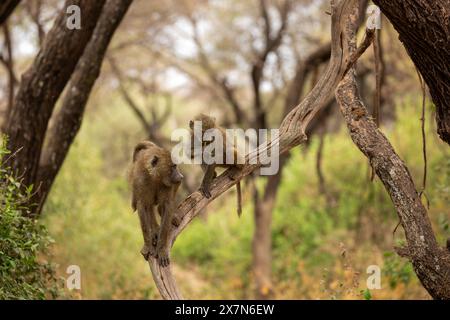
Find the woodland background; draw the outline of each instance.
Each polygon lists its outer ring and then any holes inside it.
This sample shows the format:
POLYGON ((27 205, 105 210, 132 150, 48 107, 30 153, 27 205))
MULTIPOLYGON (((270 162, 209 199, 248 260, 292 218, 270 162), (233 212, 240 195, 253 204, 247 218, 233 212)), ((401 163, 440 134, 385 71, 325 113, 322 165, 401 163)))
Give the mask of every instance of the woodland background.
MULTIPOLYGON (((45 266, 45 273, 34 288, 25 288, 31 270, 25 269, 24 283, 13 277, 9 285, 20 284, 16 297, 8 296, 4 280, 2 298, 34 298, 53 297, 83 299, 156 299, 160 297, 145 262, 138 252, 143 241, 137 216, 132 213, 126 174, 133 147, 139 141, 147 138, 169 148, 171 130, 187 126, 193 115, 201 112, 216 116, 225 127, 277 128, 288 108, 294 107, 316 82, 329 57, 330 25, 329 2, 318 0, 273 1, 193 0, 161 1, 134 0, 114 35, 102 64, 101 73, 89 97, 82 123, 42 210, 38 224, 44 226, 48 233, 30 226, 39 238, 32 257, 24 264, 45 266), (75 264, 81 267, 82 290, 68 291, 60 278, 67 277, 66 268, 75 264)), ((378 178, 371 181, 371 166, 350 139, 336 103, 332 100, 309 127, 307 144, 294 149, 282 160, 282 174, 271 178, 253 176, 243 181, 243 216, 239 219, 236 214, 234 188, 209 205, 179 237, 172 252, 174 274, 185 296, 194 299, 248 299, 266 297, 281 299, 428 299, 429 295, 419 282, 409 261, 394 254, 393 247, 405 243, 402 227, 395 230, 398 219, 390 199, 378 178), (380 265, 382 272, 382 290, 366 290, 366 270, 369 265, 380 265)), ((358 80, 363 98, 372 114, 380 120, 380 126, 408 167, 417 186, 422 186, 424 167, 421 126, 422 90, 416 70, 389 21, 383 17, 380 34, 381 62, 381 106, 377 109, 373 51, 369 49, 358 63, 358 80)), ((32 62, 65 1, 45 0, 21 1, 3 26, 1 36, 0 101, 3 123, 8 116, 8 107, 24 72, 32 62)), ((436 135, 435 108, 427 93, 424 122, 427 148, 427 181, 424 202, 430 201, 428 213, 440 244, 450 237, 450 148, 436 135)), ((201 170, 184 165, 180 168, 186 179, 180 190, 179 201, 195 190, 201 182, 201 170)), ((10 275, 15 266, 3 259, 1 272, 10 275)), ((3 184, 1 189, 13 199, 18 192, 3 184)), ((10 155, 3 146, 2 159, 10 155)), ((19 237, 14 240, 20 248, 23 239, 19 237)), ((3 219, 0 230, 8 226, 3 219)), ((59 100, 55 110, 62 108, 59 100)))

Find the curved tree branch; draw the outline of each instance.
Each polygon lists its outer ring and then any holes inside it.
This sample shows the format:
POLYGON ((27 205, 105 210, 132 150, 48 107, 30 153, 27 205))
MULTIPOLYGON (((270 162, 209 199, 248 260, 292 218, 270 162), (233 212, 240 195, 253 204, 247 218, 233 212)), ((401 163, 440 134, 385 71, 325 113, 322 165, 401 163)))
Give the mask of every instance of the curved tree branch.
POLYGON ((450 299, 450 255, 448 251, 438 246, 426 209, 422 203, 411 176, 405 164, 397 154, 388 140, 379 130, 377 125, 369 115, 360 97, 353 67, 339 85, 336 91, 336 97, 353 141, 361 151, 369 160, 376 173, 383 183, 392 200, 406 235, 407 247, 398 249, 397 252, 401 255, 409 258, 420 281, 434 299, 450 299))
MULTIPOLYGON (((239 172, 235 169, 230 169, 214 180, 211 186, 211 198, 205 198, 200 192, 196 192, 187 197, 177 208, 176 215, 181 223, 171 229, 169 237, 172 244, 185 227, 196 217, 200 210, 233 186, 244 177, 250 174, 261 166, 257 163, 253 164, 260 154, 273 146, 278 145, 281 154, 306 141, 305 130, 311 120, 328 101, 343 76, 344 70, 346 70, 349 58, 347 42, 349 39, 347 35, 356 29, 358 14, 358 0, 343 0, 338 3, 332 0, 332 34, 331 57, 328 67, 317 84, 304 100, 287 115, 281 125, 279 138, 270 141, 267 146, 262 145, 256 150, 246 156, 246 164, 239 172)), ((164 299, 182 299, 181 294, 172 275, 170 267, 162 268, 154 257, 150 257, 148 262, 155 282, 159 291, 164 299)))

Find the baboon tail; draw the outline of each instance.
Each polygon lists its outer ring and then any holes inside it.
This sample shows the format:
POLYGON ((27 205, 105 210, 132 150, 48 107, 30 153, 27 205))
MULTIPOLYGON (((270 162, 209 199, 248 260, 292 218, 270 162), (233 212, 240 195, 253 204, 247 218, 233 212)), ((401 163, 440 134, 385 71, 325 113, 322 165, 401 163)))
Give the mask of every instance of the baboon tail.
POLYGON ((242 213, 242 201, 241 188, 240 181, 238 181, 236 185, 237 197, 237 209, 238 217, 241 217, 242 213))

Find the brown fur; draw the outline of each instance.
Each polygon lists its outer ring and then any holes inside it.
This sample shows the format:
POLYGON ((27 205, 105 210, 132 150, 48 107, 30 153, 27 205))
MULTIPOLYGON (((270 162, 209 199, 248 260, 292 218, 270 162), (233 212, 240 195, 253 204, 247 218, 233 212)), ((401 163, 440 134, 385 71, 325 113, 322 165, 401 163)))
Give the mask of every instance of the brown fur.
POLYGON ((169 230, 174 218, 173 214, 174 210, 174 201, 176 193, 183 177, 178 170, 175 164, 172 163, 170 152, 149 141, 144 141, 136 145, 133 155, 133 162, 129 174, 129 179, 132 190, 132 207, 134 211, 138 211, 139 216, 144 239, 144 245, 141 252, 146 260, 151 256, 157 257, 160 265, 165 267, 170 263, 169 258, 169 253, 170 245, 168 241, 169 230), (158 224, 155 213, 156 208, 161 217, 161 228, 158 224))
MULTIPOLYGON (((202 134, 209 129, 216 129, 221 132, 223 143, 223 159, 226 159, 227 150, 232 147, 233 149, 235 164, 219 164, 209 165, 202 163, 202 168, 204 175, 200 190, 207 198, 211 198, 210 187, 212 180, 216 178, 217 174, 214 169, 217 167, 228 168, 233 167, 241 169, 243 165, 238 163, 238 152, 233 143, 228 143, 226 139, 226 133, 224 129, 216 124, 215 119, 204 114, 200 114, 190 121, 189 125, 191 130, 191 158, 195 156, 193 152, 194 146, 194 121, 202 121, 202 134)), ((242 212, 242 202, 240 181, 238 181, 236 185, 237 195, 237 208, 238 216, 241 216, 242 212)), ((214 142, 206 141, 202 141, 202 146, 203 148, 214 142)))

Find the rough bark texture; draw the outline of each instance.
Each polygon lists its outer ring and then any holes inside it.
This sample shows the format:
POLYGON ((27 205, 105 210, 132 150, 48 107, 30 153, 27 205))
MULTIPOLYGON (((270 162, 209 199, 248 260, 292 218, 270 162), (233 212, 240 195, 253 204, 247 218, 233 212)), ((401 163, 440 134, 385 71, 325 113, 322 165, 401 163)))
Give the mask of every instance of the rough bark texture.
MULTIPOLYGON (((258 155, 271 146, 277 144, 279 145, 280 153, 284 153, 296 146, 306 141, 305 130, 311 120, 317 113, 329 100, 347 68, 349 58, 347 48, 342 46, 347 40, 344 30, 355 27, 358 14, 357 0, 341 0, 338 5, 336 1, 332 1, 332 34, 331 57, 327 68, 317 84, 304 100, 287 115, 280 126, 280 135, 278 139, 269 141, 268 146, 261 146, 253 152, 247 155, 247 163, 239 172, 234 169, 230 169, 214 180, 211 186, 212 198, 206 198, 199 192, 193 193, 178 206, 176 214, 180 221, 179 225, 171 229, 169 237, 172 244, 185 227, 192 221, 204 207, 234 185, 240 180, 259 168, 260 164, 250 164, 258 155)), ((154 280, 161 294, 164 299, 178 299, 182 298, 171 272, 170 266, 164 268, 158 265, 158 261, 150 256, 149 262, 154 280)))
POLYGON ((431 296, 436 299, 450 299, 450 254, 444 248, 440 248, 434 235, 426 209, 421 201, 410 174, 405 164, 397 154, 387 139, 378 129, 376 124, 368 113, 360 98, 353 69, 352 68, 339 85, 336 91, 336 97, 353 141, 361 151, 369 160, 376 173, 383 183, 391 198, 396 209, 405 233, 407 241, 407 247, 401 250, 411 261, 418 277, 431 296))
POLYGON ((133 0, 108 0, 104 6, 102 13, 98 21, 91 39, 78 63, 69 83, 66 95, 64 97, 60 111, 52 118, 53 126, 48 130, 46 146, 42 153, 40 163, 37 180, 41 185, 36 196, 36 201, 39 205, 36 213, 39 214, 50 190, 52 184, 65 158, 74 139, 80 128, 82 122, 84 111, 92 89, 99 75, 104 57, 109 44, 116 30, 123 18, 133 0))
POLYGON ((14 10, 16 7, 20 2, 20 0, 3 0, 1 4, 0 2, 0 25, 2 25, 7 19, 14 10))
POLYGON ((404 45, 408 53, 425 80, 430 90, 430 93, 436 106, 436 118, 439 137, 450 145, 450 22, 450 4, 448 0, 374 0, 374 3, 378 5, 382 11, 393 25, 399 34, 399 39, 404 45))
POLYGON ((8 149, 17 153, 11 160, 11 166, 14 171, 22 176, 24 185, 36 184, 36 180, 40 157, 47 126, 57 100, 69 80, 82 53, 91 36, 105 1, 101 0, 96 1, 84 0, 67 0, 64 8, 57 18, 34 62, 28 71, 23 75, 5 131, 9 138, 8 149), (69 30, 66 26, 67 15, 64 9, 73 4, 78 5, 81 9, 82 15, 82 29, 69 30))

